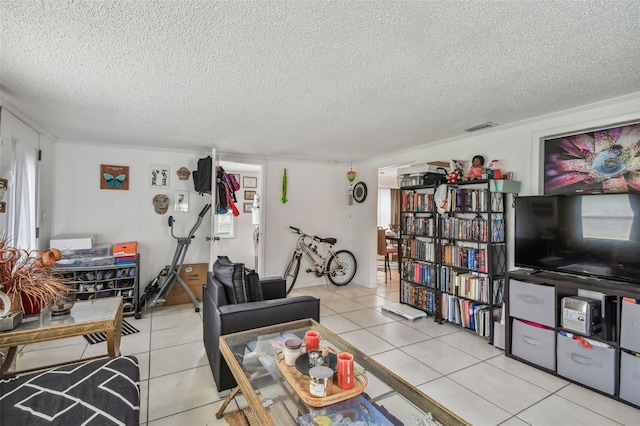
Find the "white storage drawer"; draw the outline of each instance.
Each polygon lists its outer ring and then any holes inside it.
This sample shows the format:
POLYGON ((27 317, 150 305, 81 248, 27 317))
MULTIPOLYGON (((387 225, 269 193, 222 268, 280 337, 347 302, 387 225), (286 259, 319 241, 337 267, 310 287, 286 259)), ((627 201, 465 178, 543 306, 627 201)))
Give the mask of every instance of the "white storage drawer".
POLYGON ((628 301, 634 299, 623 299, 621 307, 622 312, 621 315, 621 320, 620 343, 621 347, 636 352, 640 352, 640 304, 636 304, 628 301))
POLYGON ((534 284, 512 279, 509 279, 509 316, 527 320, 550 327, 555 327, 555 288, 552 286, 534 284))
POLYGON ((557 372, 558 374, 593 388, 612 395, 615 395, 615 348, 607 348, 595 345, 585 348, 580 341, 574 340, 571 337, 558 334, 557 347, 557 372))
POLYGON ((620 398, 640 406, 640 356, 635 356, 625 352, 621 352, 620 383, 620 389, 619 394, 620 398))
POLYGON ((556 352, 555 347, 555 330, 528 324, 517 319, 513 319, 511 353, 514 355, 540 366, 551 370, 555 370, 555 358, 556 352))

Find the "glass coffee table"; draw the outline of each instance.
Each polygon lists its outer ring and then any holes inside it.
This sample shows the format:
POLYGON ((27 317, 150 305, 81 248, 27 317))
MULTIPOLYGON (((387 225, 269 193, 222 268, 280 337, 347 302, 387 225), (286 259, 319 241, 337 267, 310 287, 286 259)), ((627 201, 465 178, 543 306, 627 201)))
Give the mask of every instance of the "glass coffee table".
POLYGON ((36 315, 23 318, 22 323, 12 330, 0 332, 0 348, 9 348, 7 355, 0 369, 1 377, 11 377, 21 373, 52 366, 45 366, 27 370, 10 372, 9 370, 14 360, 18 346, 102 332, 106 333, 107 354, 90 358, 83 358, 86 360, 105 356, 114 357, 120 355, 120 343, 122 331, 123 311, 123 301, 121 296, 85 301, 76 301, 69 314, 59 316, 43 315, 36 315))
MULTIPOLYGON (((450 425, 469 425, 465 421, 436 402, 314 320, 306 319, 220 336, 220 350, 238 384, 219 411, 217 417, 222 417, 228 403, 240 392, 245 396, 253 414, 260 425, 337 424, 341 421, 349 425, 348 420, 362 424, 450 425), (327 346, 334 352, 348 352, 353 354, 356 370, 356 379, 366 384, 361 393, 324 406, 315 400, 310 405, 306 386, 298 386, 290 378, 290 374, 277 354, 286 339, 294 336, 304 341, 304 333, 309 330, 319 331, 321 338, 320 346, 327 346), (359 374, 367 377, 363 381, 359 374)), ((327 397, 327 401, 336 401, 327 397)))

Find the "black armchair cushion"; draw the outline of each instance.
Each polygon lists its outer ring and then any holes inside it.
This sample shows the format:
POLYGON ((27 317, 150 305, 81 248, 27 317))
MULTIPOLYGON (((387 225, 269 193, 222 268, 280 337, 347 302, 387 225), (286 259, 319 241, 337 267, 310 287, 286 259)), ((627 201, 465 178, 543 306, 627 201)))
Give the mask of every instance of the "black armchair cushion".
POLYGON ((223 284, 228 305, 229 304, 235 304, 265 300, 264 299, 258 274, 254 271, 247 269, 243 263, 234 263, 226 256, 219 256, 214 264, 212 270, 216 278, 223 284))

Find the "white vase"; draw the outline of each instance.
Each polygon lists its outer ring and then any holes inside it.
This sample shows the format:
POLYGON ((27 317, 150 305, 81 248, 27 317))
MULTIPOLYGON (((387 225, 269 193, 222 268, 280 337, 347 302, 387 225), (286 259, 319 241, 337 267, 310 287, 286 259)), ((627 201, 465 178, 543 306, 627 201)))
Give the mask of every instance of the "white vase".
POLYGON ((3 306, 0 311, 0 317, 2 317, 6 315, 10 312, 11 308, 11 301, 7 294, 2 291, 0 291, 0 300, 2 301, 3 305, 3 306))

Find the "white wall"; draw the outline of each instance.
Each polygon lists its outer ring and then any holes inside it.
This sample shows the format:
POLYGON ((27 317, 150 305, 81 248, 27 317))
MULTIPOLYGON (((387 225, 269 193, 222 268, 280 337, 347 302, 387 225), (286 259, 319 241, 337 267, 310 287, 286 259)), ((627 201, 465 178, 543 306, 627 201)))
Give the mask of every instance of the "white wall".
MULTIPOLYGON (((266 208, 266 224, 264 228, 265 248, 265 276, 282 275, 295 246, 296 236, 288 227, 297 227, 308 234, 323 237, 334 237, 339 239, 335 249, 348 249, 354 252, 362 250, 359 239, 354 239, 351 231, 354 216, 364 211, 371 211, 375 216, 375 203, 368 199, 362 204, 347 205, 347 196, 349 187, 346 173, 349 169, 348 164, 338 164, 312 163, 269 160, 266 169, 266 192, 263 198, 266 208), (287 171, 287 202, 282 204, 282 178, 285 167, 287 171)), ((323 284, 325 280, 316 278, 314 274, 305 274, 308 264, 303 263, 296 287, 323 284)))
MULTIPOLYGON (((140 283, 142 289, 166 265, 170 264, 178 243, 171 235, 167 220, 170 215, 175 216, 174 233, 180 237, 186 236, 195 223, 202 208, 212 200, 210 195, 201 196, 193 190, 193 179, 179 181, 176 171, 183 166, 192 171, 197 168, 197 160, 211 153, 201 153, 153 150, 120 146, 116 147, 86 143, 58 141, 55 151, 56 166, 53 175, 54 201, 53 234, 78 233, 97 233, 97 241, 115 243, 135 240, 139 242, 139 251, 141 258, 140 283), (100 164, 129 166, 129 190, 112 190, 100 189, 100 164), (149 167, 153 164, 168 165, 170 169, 169 189, 151 188, 149 167), (172 210, 175 190, 189 191, 189 213, 177 213, 172 210), (155 212, 152 203, 153 196, 161 193, 167 195, 171 201, 167 213, 160 215, 155 212)), ((185 263, 209 263, 209 242, 204 239, 211 233, 211 215, 207 214, 204 219, 187 252, 185 263)))
MULTIPOLYGON (((488 160, 496 158, 504 161, 506 170, 515 172, 515 179, 522 182, 521 195, 541 194, 541 139, 549 136, 597 127, 602 127, 618 123, 640 119, 640 92, 631 95, 604 102, 529 120, 435 143, 414 150, 403 152, 354 165, 369 187, 377 187, 377 168, 410 162, 423 163, 429 161, 459 159, 470 160, 474 154, 481 154, 488 160)), ((360 272, 369 271, 369 286, 375 285, 376 266, 375 243, 376 215, 366 210, 356 210, 351 231, 353 239, 358 238, 361 242, 357 247, 356 256, 359 262, 360 272)), ((513 226, 512 213, 508 231, 510 255, 509 264, 512 268, 513 226)), ((367 284, 364 277, 359 273, 360 283, 367 284)), ((369 206, 374 210, 375 202, 369 206)))

